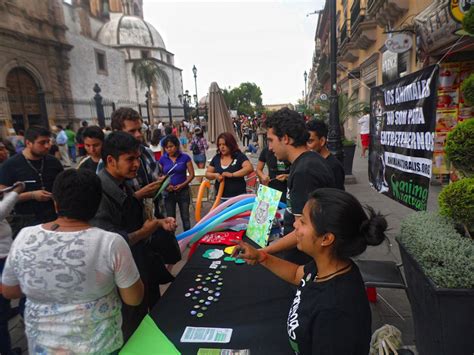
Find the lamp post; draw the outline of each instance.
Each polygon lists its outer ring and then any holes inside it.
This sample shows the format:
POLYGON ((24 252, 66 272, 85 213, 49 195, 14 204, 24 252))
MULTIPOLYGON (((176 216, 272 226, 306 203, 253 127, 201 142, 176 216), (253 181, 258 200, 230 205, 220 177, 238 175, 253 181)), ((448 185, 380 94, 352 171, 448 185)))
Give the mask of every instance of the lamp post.
POLYGON ((168 109, 169 117, 170 127, 174 126, 173 125, 172 118, 172 111, 170 98, 168 96, 168 109))
POLYGON ((186 90, 184 94, 179 94, 178 97, 180 101, 183 105, 184 113, 184 119, 187 120, 188 118, 188 113, 191 101, 191 95, 189 95, 189 90, 186 90))
POLYGON ((306 105, 306 98, 307 82, 307 77, 308 75, 306 71, 304 73, 304 84, 305 82, 304 89, 304 102, 306 105))
POLYGON ((337 91, 337 47, 336 16, 336 0, 329 0, 329 18, 333 19, 330 23, 330 77, 331 81, 330 100, 329 125, 328 140, 328 148, 342 163, 344 158, 344 153, 342 148, 341 131, 339 121, 338 96, 337 91))
POLYGON ((195 86, 195 93, 196 97, 198 97, 197 86, 197 69, 195 65, 193 65, 192 71, 194 76, 195 86))

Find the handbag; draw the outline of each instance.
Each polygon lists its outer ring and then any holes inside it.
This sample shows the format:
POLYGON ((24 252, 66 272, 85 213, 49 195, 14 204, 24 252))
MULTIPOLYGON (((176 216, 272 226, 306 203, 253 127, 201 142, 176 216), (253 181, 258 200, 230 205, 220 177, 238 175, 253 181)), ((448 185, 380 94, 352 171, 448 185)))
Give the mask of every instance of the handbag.
POLYGON ((149 242, 150 249, 154 252, 159 254, 162 258, 165 264, 175 264, 182 259, 180 247, 173 232, 171 232, 161 229, 160 229, 153 233, 149 242))

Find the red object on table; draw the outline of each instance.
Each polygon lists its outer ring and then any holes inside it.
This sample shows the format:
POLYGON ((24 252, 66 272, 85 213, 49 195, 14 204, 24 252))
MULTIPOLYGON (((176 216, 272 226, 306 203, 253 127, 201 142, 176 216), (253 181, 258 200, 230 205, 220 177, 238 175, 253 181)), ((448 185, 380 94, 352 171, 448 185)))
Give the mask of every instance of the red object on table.
POLYGON ((374 287, 366 287, 366 291, 367 297, 369 302, 374 303, 378 302, 377 301, 377 295, 376 288, 374 287))
POLYGON ((245 230, 240 231, 233 231, 211 232, 206 234, 198 241, 193 244, 191 248, 188 256, 188 260, 189 260, 197 248, 201 244, 229 245, 236 245, 231 241, 236 240, 242 240, 244 233, 245 235, 245 230))

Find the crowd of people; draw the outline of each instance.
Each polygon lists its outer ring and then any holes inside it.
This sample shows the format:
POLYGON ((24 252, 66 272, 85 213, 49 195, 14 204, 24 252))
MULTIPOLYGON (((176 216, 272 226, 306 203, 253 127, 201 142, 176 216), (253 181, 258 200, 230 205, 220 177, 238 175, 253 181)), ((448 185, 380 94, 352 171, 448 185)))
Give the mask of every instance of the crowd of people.
POLYGON ((224 132, 217 137, 215 156, 210 156, 205 131, 201 125, 185 122, 170 127, 161 123, 152 131, 148 143, 140 114, 131 108, 120 108, 111 115, 111 131, 83 123, 78 131, 56 125, 54 135, 47 128, 31 126, 23 134, 23 145, 4 138, 0 143, 0 271, 1 277, 0 312, 0 354, 12 354, 8 326, 11 299, 19 297, 30 353, 117 353, 160 297, 159 285, 171 282, 174 278, 167 265, 176 263, 181 256, 174 234, 177 228, 175 209, 179 208, 183 230, 191 229, 190 207, 192 202, 190 184, 195 177, 195 168, 206 169, 205 178, 215 181, 216 193, 224 183, 221 201, 247 193, 246 178, 255 171, 246 149, 240 149, 254 143, 259 150, 256 174, 260 183, 282 191, 281 201, 287 204, 283 220, 284 236, 263 249, 257 250, 245 243, 240 244, 242 258, 251 264, 261 264, 285 280, 298 286, 300 327, 287 327, 292 348, 300 354, 318 354, 337 333, 349 341, 329 344, 335 350, 331 354, 367 354, 370 337, 370 312, 359 271, 350 258, 363 252, 367 246, 380 244, 385 238, 386 220, 371 209, 366 213, 358 201, 344 190, 344 168, 326 147, 328 130, 325 122, 314 120, 306 122, 295 110, 283 109, 264 119, 234 119, 235 132, 224 132), (162 184, 169 177, 169 184, 160 196, 156 195, 162 184), (285 261, 271 255, 282 251, 285 261))

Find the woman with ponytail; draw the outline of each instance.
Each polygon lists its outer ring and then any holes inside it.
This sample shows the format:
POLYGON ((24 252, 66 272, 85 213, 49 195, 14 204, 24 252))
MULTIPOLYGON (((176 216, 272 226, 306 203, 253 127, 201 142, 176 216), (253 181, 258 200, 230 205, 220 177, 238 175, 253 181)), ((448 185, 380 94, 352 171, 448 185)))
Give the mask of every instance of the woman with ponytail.
POLYGON ((371 335, 371 313, 361 275, 356 265, 351 259, 365 251, 368 245, 379 245, 384 241, 387 224, 385 218, 370 207, 364 209, 357 199, 347 192, 331 188, 314 190, 305 206, 302 215, 297 217, 294 224, 297 240, 297 248, 313 258, 308 264, 300 266, 258 250, 246 243, 240 242, 240 257, 250 264, 260 264, 284 280, 298 286, 295 297, 289 312, 287 327, 290 345, 296 354, 359 355, 368 355, 371 335))

